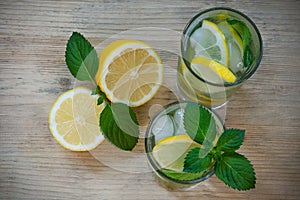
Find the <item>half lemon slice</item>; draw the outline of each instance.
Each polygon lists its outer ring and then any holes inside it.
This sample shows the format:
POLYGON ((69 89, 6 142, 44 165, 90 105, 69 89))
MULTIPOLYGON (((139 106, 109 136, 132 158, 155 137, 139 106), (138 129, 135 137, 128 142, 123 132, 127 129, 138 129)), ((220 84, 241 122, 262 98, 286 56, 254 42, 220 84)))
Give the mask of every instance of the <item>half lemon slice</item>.
POLYGON ((197 74, 205 80, 215 83, 219 84, 223 84, 225 80, 225 82, 227 82, 232 83, 236 81, 236 76, 226 67, 213 60, 211 60, 207 58, 199 56, 199 57, 194 58, 191 63, 191 67, 196 74, 197 74))
POLYGON ((57 141, 60 144, 67 149, 74 151, 88 151, 95 148, 97 146, 104 140, 104 137, 100 131, 99 124, 99 120, 100 114, 103 109, 103 105, 97 106, 97 99, 99 96, 95 95, 91 96, 91 90, 87 88, 81 87, 76 88, 68 91, 59 96, 53 104, 51 109, 49 113, 49 128, 53 136, 57 141))
POLYGON ((154 159, 157 161, 161 168, 172 170, 179 172, 183 171, 184 164, 184 160, 187 153, 193 148, 197 147, 201 147, 201 145, 193 141, 187 134, 185 134, 181 135, 171 136, 161 140, 155 145, 152 152, 153 154, 154 159))
POLYGON ((227 67, 229 62, 229 54, 227 45, 225 37, 221 29, 214 23, 207 20, 203 20, 201 28, 197 29, 191 36, 190 39, 190 43, 191 47, 194 49, 194 57, 196 57, 200 56, 208 58, 217 62, 227 67))
POLYGON ((102 91, 106 94, 108 99, 113 102, 119 102, 124 103, 132 107, 140 106, 150 100, 158 90, 163 80, 163 67, 161 59, 154 49, 147 44, 143 42, 135 40, 116 40, 104 48, 99 57, 99 67, 96 76, 96 80, 102 91))

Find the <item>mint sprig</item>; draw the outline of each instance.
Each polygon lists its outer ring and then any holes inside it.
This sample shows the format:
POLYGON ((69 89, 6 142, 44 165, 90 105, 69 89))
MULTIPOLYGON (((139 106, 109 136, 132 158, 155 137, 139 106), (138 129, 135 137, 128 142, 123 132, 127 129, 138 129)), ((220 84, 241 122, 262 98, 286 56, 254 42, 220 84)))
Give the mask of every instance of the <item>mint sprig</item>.
POLYGON ((139 134, 139 129, 138 122, 136 116, 134 112, 128 105, 119 103, 112 103, 106 98, 106 94, 102 91, 99 86, 96 86, 95 77, 98 70, 98 64, 99 62, 96 50, 86 38, 81 34, 77 32, 73 32, 72 36, 69 38, 66 49, 65 54, 65 60, 68 68, 72 75, 77 79, 81 81, 89 81, 96 87, 91 93, 91 95, 99 95, 97 101, 97 105, 103 104, 105 101, 105 107, 100 115, 100 128, 105 137, 113 144, 119 148, 123 150, 132 150, 138 142, 139 134))
POLYGON ((226 129, 218 140, 217 144, 213 147, 213 142, 216 136, 216 125, 215 120, 211 113, 207 109, 200 105, 195 103, 190 102, 186 105, 184 117, 184 126, 189 136, 196 142, 202 145, 201 148, 197 147, 190 150, 185 158, 184 165, 184 172, 198 173, 204 171, 213 165, 217 177, 231 188, 239 190, 247 190, 255 187, 256 179, 254 170, 252 165, 248 159, 235 151, 239 149, 244 139, 245 130, 235 129, 226 129), (210 127, 215 131, 214 135, 208 127, 210 127))
POLYGON ((91 95, 97 95, 99 96, 97 100, 97 105, 101 105, 105 100, 108 104, 109 101, 106 97, 105 93, 101 91, 100 87, 98 85, 93 91, 92 89, 91 95))

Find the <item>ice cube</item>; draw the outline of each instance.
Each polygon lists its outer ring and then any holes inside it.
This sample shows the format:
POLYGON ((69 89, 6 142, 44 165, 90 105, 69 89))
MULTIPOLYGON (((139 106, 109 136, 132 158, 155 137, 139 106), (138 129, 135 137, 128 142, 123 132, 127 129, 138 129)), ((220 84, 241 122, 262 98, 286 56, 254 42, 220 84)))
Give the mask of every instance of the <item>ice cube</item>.
POLYGON ((153 126, 152 131, 155 137, 155 143, 156 143, 162 139, 171 136, 173 136, 174 130, 174 126, 172 120, 169 115, 164 115, 160 117, 153 126))
POLYGON ((181 109, 176 110, 173 117, 175 129, 175 135, 184 134, 186 134, 186 130, 185 130, 183 122, 184 114, 184 109, 180 108, 181 109))
POLYGON ((190 36, 189 40, 191 48, 193 49, 195 54, 194 57, 203 56, 208 58, 212 58, 211 57, 208 53, 207 48, 208 48, 212 45, 211 44, 207 44, 207 40, 210 38, 204 37, 202 37, 208 34, 206 32, 207 30, 199 28, 190 36), (205 45, 207 46, 202 46, 205 45))

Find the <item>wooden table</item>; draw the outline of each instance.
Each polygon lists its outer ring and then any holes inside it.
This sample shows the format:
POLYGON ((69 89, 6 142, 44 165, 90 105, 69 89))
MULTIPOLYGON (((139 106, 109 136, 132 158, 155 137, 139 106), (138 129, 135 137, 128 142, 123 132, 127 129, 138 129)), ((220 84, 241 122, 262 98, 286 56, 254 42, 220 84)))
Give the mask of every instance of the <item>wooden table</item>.
POLYGON ((39 1, 13 1, 0 1, 0 117, 0 199, 219 199, 300 199, 300 132, 300 88, 300 69, 299 65, 300 39, 300 1, 222 1, 218 2, 181 0, 127 1, 39 1), (264 44, 264 55, 259 69, 235 95, 226 108, 225 120, 227 127, 246 129, 246 138, 240 151, 252 161, 257 175, 256 189, 244 192, 235 191, 226 186, 214 176, 190 191, 170 191, 157 184, 154 174, 150 172, 143 155, 143 138, 133 153, 125 153, 115 149, 106 141, 100 147, 99 155, 92 152, 71 152, 61 147, 53 138, 48 128, 48 113, 51 105, 59 94, 80 84, 70 74, 65 64, 64 57, 66 43, 73 31, 79 31, 99 50, 104 43, 112 37, 126 36, 151 42, 159 47, 159 51, 164 62, 170 70, 166 71, 165 84, 153 100, 136 110, 143 132, 153 111, 160 106, 177 100, 176 93, 167 87, 176 80, 177 54, 180 34, 188 20, 199 11, 216 6, 225 6, 237 9, 245 13, 256 23, 262 35, 264 44), (147 36, 147 27, 153 27, 147 36), (169 30, 169 36, 162 29, 169 30))

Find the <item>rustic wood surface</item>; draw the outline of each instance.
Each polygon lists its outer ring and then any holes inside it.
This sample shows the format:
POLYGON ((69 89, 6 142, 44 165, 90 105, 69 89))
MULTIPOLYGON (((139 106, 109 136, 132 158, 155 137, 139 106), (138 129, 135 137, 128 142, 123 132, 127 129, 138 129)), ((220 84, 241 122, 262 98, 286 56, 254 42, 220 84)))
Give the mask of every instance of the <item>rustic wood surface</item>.
POLYGON ((300 193, 300 97, 300 69, 299 65, 300 39, 300 2, 295 0, 279 1, 216 1, 164 0, 140 1, 136 0, 114 1, 74 1, 43 1, 31 0, 21 1, 9 0, 0 2, 0 151, 0 199, 219 199, 300 199, 300 193), (189 191, 170 191, 160 186, 155 180, 154 174, 150 172, 144 157, 142 138, 133 153, 125 153, 115 149, 106 141, 94 152, 71 152, 60 146, 53 138, 48 128, 48 113, 51 105, 59 94, 80 84, 69 73, 64 60, 64 53, 67 40, 73 31, 79 31, 95 46, 101 47, 104 42, 114 36, 138 38, 157 45, 164 61, 170 69, 165 72, 166 79, 165 84, 153 100, 136 110, 144 130, 152 113, 159 107, 177 99, 176 92, 170 89, 170 85, 176 81, 177 50, 180 33, 189 19, 198 12, 216 6, 224 6, 237 9, 248 15, 257 25, 262 35, 264 44, 264 55, 259 69, 249 81, 236 93, 223 112, 227 127, 234 127, 246 129, 246 137, 241 152, 251 160, 255 168, 257 179, 256 189, 242 192, 230 189, 214 176, 189 191), (152 29, 147 36, 147 30, 150 26, 152 29))

